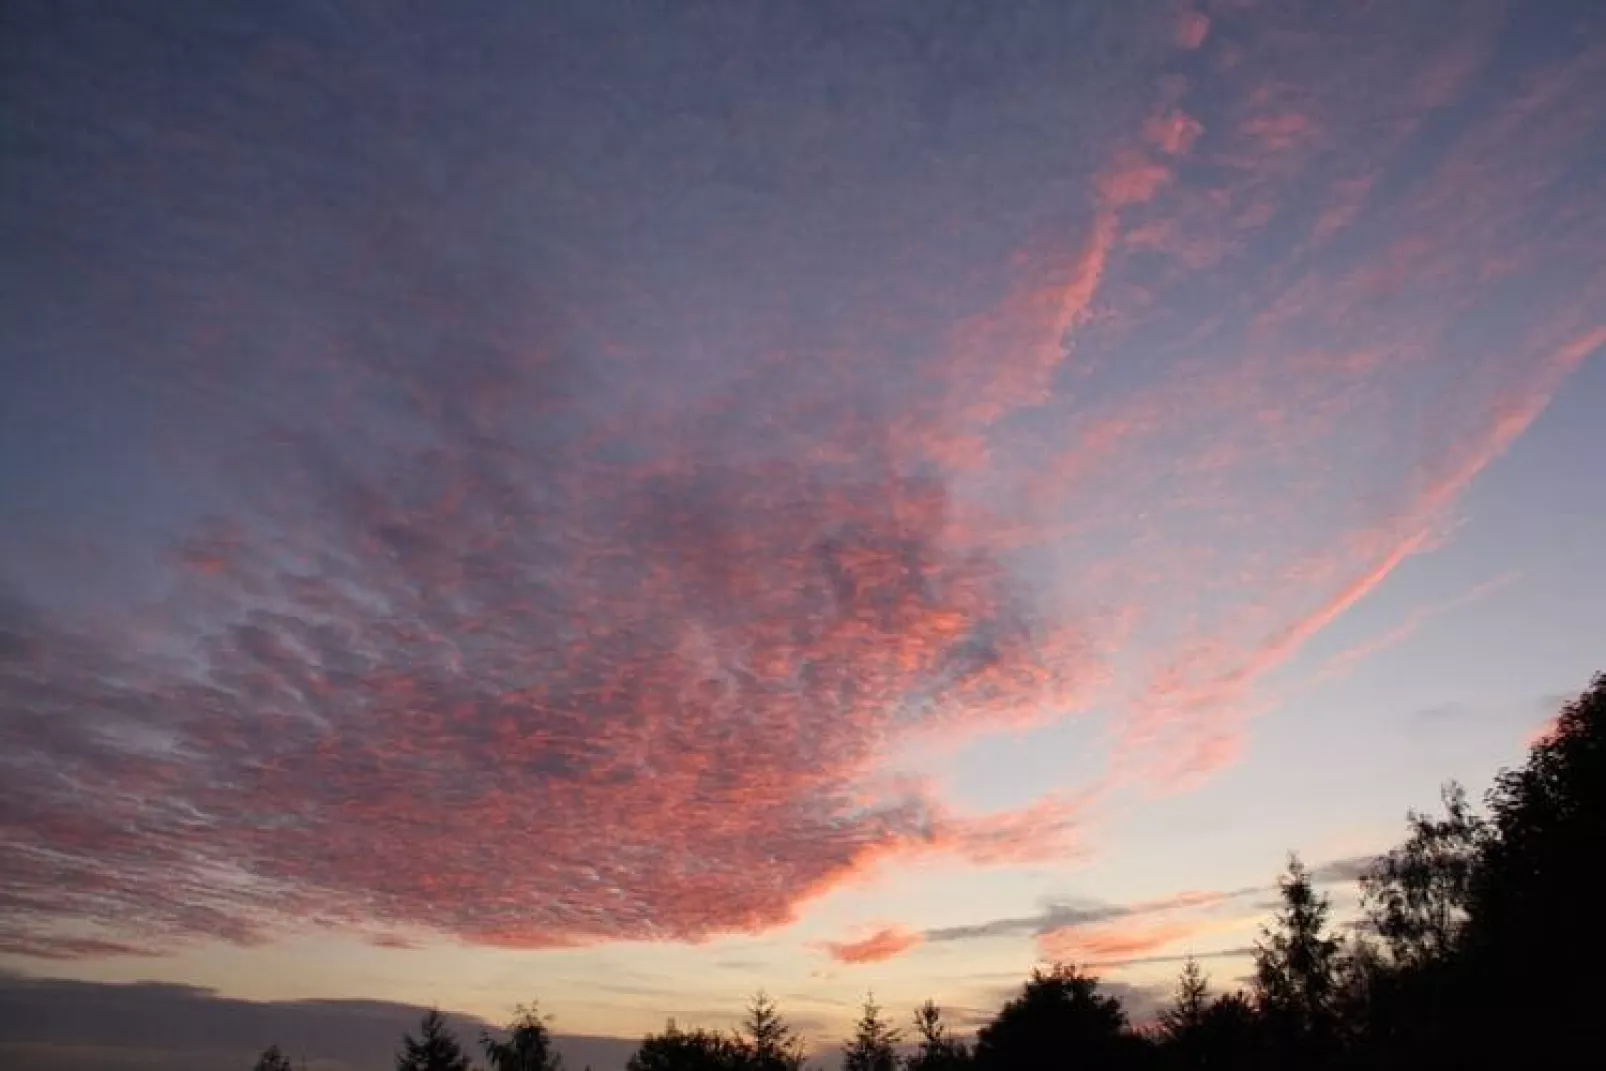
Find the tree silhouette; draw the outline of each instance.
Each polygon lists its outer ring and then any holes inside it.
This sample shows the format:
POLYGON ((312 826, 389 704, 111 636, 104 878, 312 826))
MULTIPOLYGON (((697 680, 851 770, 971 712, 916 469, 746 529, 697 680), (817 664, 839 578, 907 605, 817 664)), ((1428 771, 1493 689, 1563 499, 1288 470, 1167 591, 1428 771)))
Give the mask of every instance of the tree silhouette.
POLYGON ((1237 992, 1210 1000, 1207 977, 1191 955, 1185 962, 1178 980, 1172 1005, 1159 1015, 1158 1034, 1166 1068, 1242 1068, 1255 1066, 1258 1035, 1256 1013, 1250 1002, 1237 992))
POLYGON ((1462 1028, 1501 1050, 1503 1057, 1531 1062, 1541 1053, 1571 1053, 1576 1045, 1593 1046, 1600 985, 1583 980, 1597 979, 1606 955, 1606 938, 1599 923, 1600 888, 1595 863, 1606 840, 1606 675, 1597 675, 1586 692, 1561 710, 1553 730, 1533 745, 1524 766, 1500 774, 1488 796, 1491 830, 1472 880, 1468 908, 1469 975, 1527 983, 1506 986, 1500 994, 1478 993, 1483 999, 1471 1011, 1477 1021, 1462 1028))
POLYGON ((1456 946, 1467 918, 1473 876, 1489 834, 1487 824, 1474 813, 1462 786, 1452 781, 1440 791, 1445 813, 1441 819, 1413 811, 1408 814, 1409 837, 1403 844, 1380 857, 1361 877, 1363 904, 1372 930, 1383 939, 1394 961, 1399 964, 1420 964, 1446 957, 1456 946))
POLYGON ((897 1065, 896 1047, 901 1035, 882 1014, 872 995, 867 997, 863 1005, 861 1016, 855 1027, 854 1037, 845 1045, 842 1065, 843 1071, 896 1071, 897 1065))
POLYGON ((431 1009, 421 1020, 419 1037, 415 1039, 411 1034, 404 1034, 402 1051, 396 1055, 396 1071, 470 1071, 471 1064, 438 1010, 431 1009))
POLYGON ((1305 866, 1294 854, 1278 884, 1282 905, 1271 926, 1263 929, 1254 953, 1255 967, 1254 988, 1259 1008, 1281 1059, 1297 1059, 1308 1064, 1324 1058, 1331 1051, 1336 1025, 1334 1007, 1338 983, 1340 944, 1326 929, 1331 905, 1326 897, 1317 893, 1305 866))
POLYGON ((745 1063, 754 1071, 800 1071, 804 1061, 803 1044, 780 1014, 774 1000, 761 990, 750 1002, 742 1024, 741 1033, 745 1049, 745 1063))
POLYGON ((1471 920, 1471 890, 1493 830, 1475 813, 1464 789, 1452 781, 1442 789, 1443 817, 1409 811, 1407 840, 1383 855, 1360 877, 1364 924, 1356 939, 1351 941, 1341 965, 1336 1011, 1345 1028, 1350 1062, 1376 1068, 1450 1066, 1477 1061, 1478 1051, 1464 1047, 1461 1027, 1451 1027, 1456 1007, 1474 999, 1461 953, 1471 920))
POLYGON ((1190 956, 1186 959, 1177 984, 1174 1001, 1171 1007, 1161 1013, 1159 1020, 1160 1031, 1164 1037, 1174 1042, 1194 1035, 1201 1025, 1209 1005, 1208 996, 1208 981, 1197 960, 1190 956))
POLYGON ((1067 965, 1057 964, 1048 969, 1035 969, 1019 995, 1004 1005, 993 1020, 978 1032, 974 1063, 985 1071, 1055 1071, 1068 1065, 1112 1063, 1124 1057, 1129 1049, 1126 1016, 1118 1001, 1099 992, 1097 980, 1067 965))
POLYGON ((254 1071, 293 1071, 292 1064, 277 1044, 273 1044, 264 1050, 254 1065, 254 1071))
POLYGON ((969 1053, 964 1043, 948 1034, 940 1009, 934 1002, 928 1000, 914 1010, 914 1025, 919 1041, 917 1048, 906 1060, 906 1071, 961 1071, 969 1061, 969 1053))
POLYGON ((646 1036, 627 1064, 627 1071, 739 1071, 746 1066, 746 1046, 736 1039, 722 1034, 701 1030, 683 1032, 671 1021, 661 1034, 646 1036))
POLYGON ((1241 993, 1233 993, 1216 998, 1205 1007, 1185 1055, 1193 1061, 1180 1066, 1217 1069, 1238 1069, 1256 1066, 1260 1046, 1258 1021, 1253 1006, 1241 993))
POLYGON ((491 1071, 559 1071, 561 1063, 550 1034, 535 1005, 520 1005, 507 1028, 507 1040, 499 1040, 487 1032, 482 1034, 481 1041, 491 1071))
POLYGON ((1571 934, 1572 940, 1544 946, 1553 950, 1578 949, 1576 923, 1590 917, 1599 900, 1598 887, 1590 880, 1592 857, 1599 853, 1606 827, 1606 675, 1600 675, 1585 694, 1562 710, 1551 733, 1532 747, 1526 766, 1500 774, 1488 798, 1495 833, 1473 885, 1472 900, 1484 941, 1514 944, 1571 934))

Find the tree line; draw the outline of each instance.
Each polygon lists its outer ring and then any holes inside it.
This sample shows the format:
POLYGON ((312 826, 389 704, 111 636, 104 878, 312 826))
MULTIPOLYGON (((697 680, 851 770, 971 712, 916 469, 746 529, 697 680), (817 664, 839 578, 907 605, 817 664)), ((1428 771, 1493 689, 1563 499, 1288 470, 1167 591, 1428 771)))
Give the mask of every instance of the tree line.
MULTIPOLYGON (((1462 1068, 1595 1066, 1598 1032, 1591 1016, 1606 995, 1606 951, 1596 859, 1606 848, 1606 675, 1599 675, 1531 747, 1524 765, 1500 772, 1479 809, 1458 784, 1445 786, 1440 813, 1409 813, 1405 839, 1362 873, 1361 918, 1342 930, 1331 920, 1331 905, 1296 855, 1278 881, 1279 907, 1254 946, 1254 971, 1243 988, 1216 993, 1196 960, 1185 961, 1171 1002, 1154 1023, 1137 1025, 1093 975, 1066 963, 1035 969, 1017 994, 968 1040, 954 1033, 930 1000, 914 1011, 907 1034, 870 998, 841 1053, 842 1071, 1114 1071, 1462 1068)), ((668 1028, 644 1038, 627 1071, 804 1071, 805 1047, 770 998, 761 993, 751 1003, 738 1031, 668 1028)), ((531 1008, 521 1009, 503 1038, 484 1035, 480 1041, 488 1071, 562 1071, 546 1022, 531 1008)), ((396 1071, 471 1071, 472 1061, 437 1012, 430 1012, 396 1054, 396 1071)), ((273 1047, 257 1062, 257 1071, 292 1071, 289 1062, 273 1047)))

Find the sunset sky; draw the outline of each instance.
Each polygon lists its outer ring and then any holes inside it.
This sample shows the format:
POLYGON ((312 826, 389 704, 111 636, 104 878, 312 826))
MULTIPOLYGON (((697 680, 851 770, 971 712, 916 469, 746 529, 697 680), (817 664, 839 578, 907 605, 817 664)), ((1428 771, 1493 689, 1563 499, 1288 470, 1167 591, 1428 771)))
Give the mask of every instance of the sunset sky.
POLYGON ((438 1006, 494 1020, 537 997, 561 1033, 635 1037, 666 1020, 724 1027, 763 986, 813 1039, 839 1037, 867 988, 898 1015, 929 995, 970 1024, 1044 958, 1089 964, 1141 1007, 1193 951, 1222 985, 1239 976, 1287 851, 1298 848, 1345 907, 1355 871, 1453 776, 1478 791, 1602 665, 1606 583, 1606 7, 1596 2, 1144 2, 60 3, 13 0, 0 17, 0 981, 152 982, 196 1005, 330 998, 438 1006))

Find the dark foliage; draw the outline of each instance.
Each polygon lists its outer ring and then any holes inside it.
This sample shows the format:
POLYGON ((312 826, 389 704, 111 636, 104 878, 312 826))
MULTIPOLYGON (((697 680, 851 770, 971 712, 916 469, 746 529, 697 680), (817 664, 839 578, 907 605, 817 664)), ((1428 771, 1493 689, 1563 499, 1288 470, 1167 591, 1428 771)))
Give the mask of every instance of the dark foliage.
POLYGON ((627 1071, 801 1071, 804 1063, 804 1050, 802 1041, 780 1013, 773 999, 761 992, 751 1000, 739 1032, 729 1035, 703 1030, 681 1031, 672 1020, 662 1033, 647 1036, 629 1062, 627 1071))
POLYGON ((1441 792, 1445 813, 1442 819, 1415 812, 1408 813, 1409 836, 1403 844, 1382 856, 1361 878, 1363 899, 1376 934, 1385 942, 1392 961, 1402 966, 1432 963, 1456 952, 1465 925, 1472 880, 1482 849, 1487 845, 1488 825, 1474 813, 1464 789, 1453 781, 1441 792))
POLYGON ((482 1036, 481 1042, 490 1071, 561 1071, 561 1062, 555 1050, 549 1030, 534 1006, 520 1006, 507 1029, 507 1040, 499 1040, 488 1034, 482 1036))
POLYGON ((1207 979, 1194 960, 1189 959, 1179 980, 1174 1004, 1161 1014, 1158 1033, 1159 1055, 1158 1066, 1169 1069, 1220 1069, 1259 1067, 1264 1040, 1261 1022, 1248 998, 1239 992, 1210 998, 1207 979))
POLYGON ((743 1049, 744 1068, 748 1071, 800 1071, 804 1062, 804 1048, 801 1040, 779 1012, 773 999, 761 991, 750 1002, 742 1026, 741 1042, 743 1049))
POLYGON ((1127 1018, 1118 1000, 1100 993, 1097 980, 1069 966, 1059 965, 1034 971, 1018 996, 1006 1004, 992 1021, 978 1032, 974 1059, 979 1071, 1053 1071, 1068 1066, 1117 1066, 1117 1061, 1128 1060, 1143 1043, 1128 1030, 1127 1018))
POLYGON ((1223 1013, 1217 1010, 1217 1005, 1232 1001, 1231 1007, 1241 1007, 1248 1021, 1249 1006, 1240 997, 1226 998, 1213 1002, 1209 995, 1207 978, 1195 959, 1189 957, 1178 980, 1173 1005, 1160 1013, 1157 1039, 1164 1048, 1167 1066, 1181 1068, 1232 1066, 1233 1051, 1229 1049, 1225 1063, 1219 1053, 1220 1041, 1215 1038, 1223 1013))
POLYGON ((1547 1046, 1546 1053, 1567 1054, 1586 1052, 1597 1045, 1593 1019, 1602 989, 1598 979, 1606 937, 1593 920, 1600 901, 1596 867, 1606 839, 1606 677, 1598 675, 1586 693, 1563 709, 1552 732, 1533 746, 1525 766, 1501 773, 1488 797, 1491 829, 1470 879, 1463 991, 1474 998, 1456 1002, 1475 1011, 1478 1029, 1462 1034, 1482 1037, 1485 1052, 1497 1051, 1508 1058, 1533 1058, 1537 1041, 1547 1046), (1475 982, 1479 979, 1507 979, 1498 996, 1475 982), (1542 1038, 1534 1039, 1534 1024, 1543 1022, 1542 1038))
POLYGON ((1159 1024, 1161 1035, 1166 1041, 1177 1044, 1198 1033, 1209 1006, 1207 978, 1195 959, 1190 956, 1186 961, 1178 982, 1173 1006, 1161 1013, 1159 1024))
POLYGON ((627 1071, 742 1071, 747 1065, 747 1048, 740 1039, 704 1030, 680 1031, 672 1021, 662 1033, 647 1036, 627 1065, 627 1071))
POLYGON ((402 1051, 396 1055, 396 1071, 470 1071, 471 1063, 438 1011, 432 1009, 422 1018, 419 1035, 416 1039, 410 1034, 404 1035, 402 1051))
POLYGON ((1261 1030, 1250 1001, 1241 994, 1234 993, 1218 997, 1207 1005, 1190 1045, 1181 1050, 1185 1060, 1180 1066, 1203 1068, 1230 1068, 1259 1066, 1258 1054, 1261 1046, 1261 1030), (1191 1054, 1192 1062, 1185 1061, 1191 1054))
POLYGON ((293 1071, 292 1065, 288 1058, 284 1055, 279 1046, 275 1044, 264 1050, 254 1066, 254 1071, 293 1071))
POLYGON ((883 1017, 881 1008, 869 996, 863 1005, 861 1017, 856 1025, 854 1037, 844 1047, 842 1063, 843 1071, 897 1071, 897 1058, 896 1047, 902 1035, 883 1017))
POLYGON ((906 1060, 906 1071, 962 1071, 970 1064, 970 1053, 968 1047, 949 1033, 943 1020, 941 1010, 934 1002, 928 1000, 914 1010, 914 1025, 919 1041, 915 1050, 906 1060))
POLYGON ((1271 1054, 1279 1063, 1318 1066, 1335 1048, 1338 1030, 1336 1008, 1342 945, 1328 930, 1329 900, 1316 891, 1307 869, 1295 855, 1278 884, 1282 907, 1255 947, 1254 996, 1271 1054))

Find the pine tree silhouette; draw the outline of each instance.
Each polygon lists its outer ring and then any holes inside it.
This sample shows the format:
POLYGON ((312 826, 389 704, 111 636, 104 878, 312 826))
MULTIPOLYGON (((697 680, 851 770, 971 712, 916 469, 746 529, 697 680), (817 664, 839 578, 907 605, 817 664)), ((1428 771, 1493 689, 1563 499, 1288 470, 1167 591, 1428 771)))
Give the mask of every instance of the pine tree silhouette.
POLYGON ((913 1020, 919 1043, 906 1062, 906 1071, 961 1071, 969 1063, 970 1055, 964 1043, 950 1035, 942 1018, 941 1009, 930 999, 915 1009, 913 1020))
POLYGON ((901 1035, 883 1016, 872 996, 867 996, 862 1008, 862 1014, 856 1025, 854 1037, 844 1046, 843 1071, 897 1071, 896 1047, 901 1035))
POLYGON ((470 1071, 470 1062, 446 1024, 439 1011, 432 1009, 422 1018, 418 1039, 404 1033, 402 1051, 396 1055, 396 1071, 470 1071))
POLYGON ((1177 984, 1173 1005, 1160 1014, 1159 1024, 1163 1035, 1173 1041, 1192 1036, 1199 1030, 1208 1007, 1208 981, 1197 960, 1190 956, 1186 959, 1177 984))
POLYGON ((742 1026, 742 1033, 746 1051, 746 1064, 754 1071, 800 1071, 804 1061, 802 1042, 780 1014, 774 1000, 761 990, 750 1002, 742 1026))

